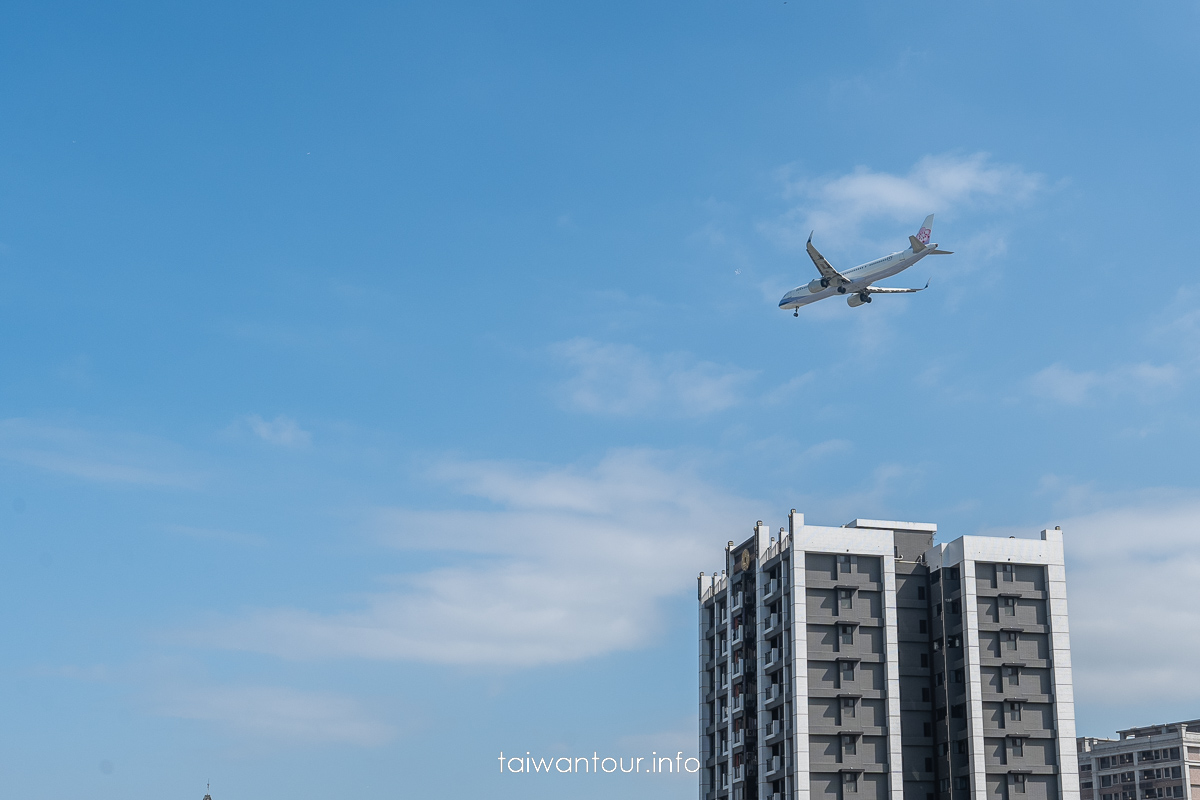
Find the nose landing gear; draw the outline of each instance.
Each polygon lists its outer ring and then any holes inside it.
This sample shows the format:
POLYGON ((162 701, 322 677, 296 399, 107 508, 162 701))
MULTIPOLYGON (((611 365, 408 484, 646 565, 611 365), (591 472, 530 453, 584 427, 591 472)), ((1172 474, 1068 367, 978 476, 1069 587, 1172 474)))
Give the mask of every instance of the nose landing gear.
POLYGON ((796 308, 793 315, 794 317, 798 317, 798 308, 796 308))

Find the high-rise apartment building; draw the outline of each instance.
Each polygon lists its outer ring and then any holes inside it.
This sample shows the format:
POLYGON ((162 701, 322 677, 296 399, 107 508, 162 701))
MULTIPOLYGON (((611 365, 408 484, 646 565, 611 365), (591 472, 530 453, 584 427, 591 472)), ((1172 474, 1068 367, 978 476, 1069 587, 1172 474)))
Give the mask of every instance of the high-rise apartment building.
POLYGON ((840 527, 809 526, 793 509, 788 527, 775 536, 760 522, 747 540, 727 545, 722 573, 699 578, 701 800, 1079 800, 1062 537, 1060 530, 1043 531, 1039 540, 969 536, 935 546, 936 525, 859 519, 840 527))
POLYGON ((1183 798, 1187 800, 1200 800, 1200 720, 1187 721, 1118 731, 1118 739, 1080 737, 1077 741, 1081 800, 1157 800, 1161 798, 1183 798))

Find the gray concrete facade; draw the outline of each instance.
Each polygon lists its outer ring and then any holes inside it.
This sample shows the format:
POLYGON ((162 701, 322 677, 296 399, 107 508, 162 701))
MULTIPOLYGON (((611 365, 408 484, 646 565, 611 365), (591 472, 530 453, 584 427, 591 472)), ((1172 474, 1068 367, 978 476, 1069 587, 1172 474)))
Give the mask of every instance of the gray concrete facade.
POLYGON ((1040 540, 963 537, 945 545, 933 545, 936 525, 859 519, 840 527, 811 526, 794 510, 776 537, 760 522, 747 540, 727 544, 723 572, 699 578, 701 799, 706 800, 1079 800, 1075 758, 1059 759, 1075 739, 1061 531, 1044 531, 1040 540))

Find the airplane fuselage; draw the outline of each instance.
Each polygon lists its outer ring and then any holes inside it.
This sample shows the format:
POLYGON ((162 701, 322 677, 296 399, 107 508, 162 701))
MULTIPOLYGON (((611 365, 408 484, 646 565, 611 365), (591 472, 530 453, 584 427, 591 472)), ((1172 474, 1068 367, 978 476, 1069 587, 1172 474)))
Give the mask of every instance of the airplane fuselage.
POLYGON ((811 292, 808 284, 800 286, 786 293, 778 304, 781 309, 795 309, 834 295, 851 295, 878 281, 899 273, 915 264, 937 248, 937 244, 931 244, 915 254, 911 247, 903 251, 896 252, 867 263, 857 266, 842 273, 852 283, 838 287, 833 284, 817 292, 811 292))

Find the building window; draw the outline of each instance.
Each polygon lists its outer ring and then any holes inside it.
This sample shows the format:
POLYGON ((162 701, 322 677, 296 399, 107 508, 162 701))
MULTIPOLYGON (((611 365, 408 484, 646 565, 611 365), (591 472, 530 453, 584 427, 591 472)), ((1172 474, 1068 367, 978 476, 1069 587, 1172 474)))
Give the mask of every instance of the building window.
POLYGON ((933 772, 933 758, 925 758, 924 761, 925 763, 924 770, 927 774, 933 772))
POLYGON ((1080 783, 1080 789, 1093 789, 1093 782, 1089 781, 1080 783))
POLYGON ((844 792, 853 794, 858 792, 858 773, 848 772, 843 774, 844 776, 844 792))
POLYGON ((1012 774, 1013 784, 1013 790, 1017 793, 1026 793, 1026 775, 1022 774, 1012 774))
POLYGON ((1106 775, 1101 775, 1101 784, 1102 788, 1106 788, 1112 785, 1112 776, 1106 775))
POLYGON ((951 717, 957 719, 961 719, 965 718, 965 704, 955 704, 951 710, 951 717))
POLYGON ((856 756, 856 736, 852 735, 842 735, 842 740, 843 756, 856 756))
POLYGON ((924 586, 917 586, 917 598, 922 600, 926 599, 926 590, 924 586))
POLYGON ((944 673, 939 671, 936 675, 936 685, 941 687, 944 683, 944 673))
POLYGON ((963 683, 965 679, 965 674, 964 669, 960 668, 953 671, 952 676, 952 683, 963 683))
POLYGON ((1023 757, 1023 738, 1011 738, 1011 749, 1013 757, 1023 757))
POLYGON ((1001 599, 1004 616, 1015 617, 1016 598, 1012 597, 1005 597, 1001 599))
POLYGON ((961 613, 961 602, 957 600, 953 600, 950 604, 949 610, 951 614, 957 615, 961 613))
POLYGON ((1002 569, 1002 580, 1005 582, 1012 582, 1014 579, 1014 569, 1012 564, 1001 565, 1002 569))
POLYGON ((846 645, 853 645, 854 630, 853 626, 846 625, 841 626, 841 644, 846 645))
POLYGON ((1105 769, 1109 768, 1110 764, 1110 759, 1107 757, 1101 757, 1099 765, 1101 769, 1105 769))
POLYGON ((1010 631, 1005 633, 1006 646, 1008 650, 1017 650, 1018 633, 1010 631))
POLYGON ((970 780, 969 776, 961 776, 954 779, 956 788, 963 790, 970 790, 970 780))
POLYGON ((959 567, 952 567, 947 569, 947 579, 953 581, 957 581, 960 579, 959 574, 959 567))
POLYGON ((1015 702, 1011 702, 1008 704, 1009 708, 1009 717, 1011 721, 1021 721, 1021 703, 1015 702))
POLYGON ((955 742, 955 754, 967 754, 967 741, 964 739, 955 742))
POLYGON ((1180 757, 1180 748, 1170 748, 1170 760, 1178 760, 1180 757))
POLYGON ((1007 677, 1007 683, 1011 686, 1018 686, 1020 682, 1020 676, 1019 667, 1015 666, 1006 666, 1004 669, 1005 676, 1007 677))
POLYGON ((930 702, 930 689, 924 686, 921 690, 921 694, 922 702, 930 702))
POLYGON ((842 610, 850 610, 853 606, 853 590, 849 589, 838 589, 839 597, 839 605, 842 610))
POLYGON ((845 720, 852 719, 856 716, 856 699, 847 697, 848 698, 842 698, 841 704, 842 724, 845 724, 845 720))
POLYGON ((927 633, 927 621, 924 619, 919 619, 919 633, 923 634, 927 633))
POLYGON ((922 653, 920 656, 920 665, 922 668, 926 668, 929 666, 928 659, 928 654, 922 653))
POLYGON ((923 725, 923 737, 932 737, 932 724, 926 721, 923 725))

